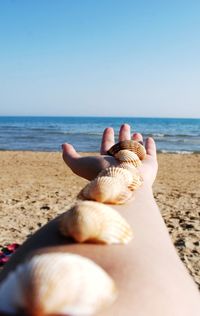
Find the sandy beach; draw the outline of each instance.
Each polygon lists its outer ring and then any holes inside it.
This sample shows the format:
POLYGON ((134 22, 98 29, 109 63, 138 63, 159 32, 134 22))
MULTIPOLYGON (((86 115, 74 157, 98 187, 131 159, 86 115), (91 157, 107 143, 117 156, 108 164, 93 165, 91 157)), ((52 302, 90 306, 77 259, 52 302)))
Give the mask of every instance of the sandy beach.
MULTIPOLYGON (((1 151, 0 160, 0 168, 1 172, 0 185, 0 226, 1 230, 0 237, 0 246, 15 242, 21 243, 39 228, 64 210, 69 208, 74 201, 77 194, 87 181, 76 176, 71 171, 63 162, 60 153, 27 152, 1 151)), ((154 185, 154 194, 179 255, 198 285, 200 286, 200 224, 199 220, 200 212, 200 181, 199 176, 200 158, 200 154, 158 154, 159 166, 159 170, 157 179, 154 185)))

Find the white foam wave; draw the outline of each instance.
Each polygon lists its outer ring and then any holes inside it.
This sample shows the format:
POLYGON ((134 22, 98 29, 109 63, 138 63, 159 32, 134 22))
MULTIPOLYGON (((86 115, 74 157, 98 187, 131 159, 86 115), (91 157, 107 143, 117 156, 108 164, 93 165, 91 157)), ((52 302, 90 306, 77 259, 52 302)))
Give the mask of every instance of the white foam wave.
POLYGON ((183 154, 192 154, 195 152, 191 151, 177 151, 173 150, 175 151, 171 150, 160 150, 161 153, 168 153, 183 154))
POLYGON ((165 135, 166 134, 158 133, 153 133, 153 137, 164 137, 165 135))

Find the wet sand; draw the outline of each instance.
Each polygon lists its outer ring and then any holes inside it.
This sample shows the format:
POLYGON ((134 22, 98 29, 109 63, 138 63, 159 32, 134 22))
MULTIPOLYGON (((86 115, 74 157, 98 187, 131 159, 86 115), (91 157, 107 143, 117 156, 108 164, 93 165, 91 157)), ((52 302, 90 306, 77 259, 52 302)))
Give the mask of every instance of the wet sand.
MULTIPOLYGON (((39 228, 59 214, 70 207, 73 203, 77 194, 87 181, 76 176, 71 171, 63 162, 60 153, 53 153, 1 151, 0 160, 0 168, 1 172, 0 183, 0 246, 16 242, 21 243, 39 228)), ((159 168, 158 176, 154 185, 154 195, 159 206, 172 238, 180 257, 183 261, 196 282, 200 285, 200 181, 199 177, 200 163, 200 154, 158 154, 159 168)))

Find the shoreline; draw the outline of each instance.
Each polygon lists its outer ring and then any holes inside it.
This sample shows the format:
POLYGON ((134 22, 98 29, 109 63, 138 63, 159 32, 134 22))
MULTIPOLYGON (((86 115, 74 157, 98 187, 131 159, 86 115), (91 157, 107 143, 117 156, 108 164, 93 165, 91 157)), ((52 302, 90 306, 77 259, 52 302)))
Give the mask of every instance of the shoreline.
MULTIPOLYGON (((13 149, 1 149, 0 147, 0 152, 23 152, 32 153, 30 152, 37 153, 58 153, 62 152, 58 150, 55 151, 41 150, 27 150, 21 149, 23 150, 13 149)), ((173 151, 161 150, 157 150, 157 154, 175 154, 187 155, 200 154, 200 151, 184 151, 186 150, 180 151, 173 151)), ((96 151, 78 151, 81 156, 81 154, 86 155, 90 154, 94 155, 99 153, 96 151)))
MULTIPOLYGON (((6 151, 1 151, 0 160, 1 175, 0 182, 0 211, 1 223, 0 246, 16 242, 21 244, 22 242, 47 222, 70 207, 74 202, 78 193, 87 182, 87 181, 73 174, 71 170, 63 163, 61 152, 6 151)), ((190 154, 158 153, 159 168, 158 175, 155 183, 153 187, 154 195, 173 241, 180 257, 187 267, 196 282, 200 285, 200 246, 199 237, 200 225, 199 221, 200 211, 200 181, 198 175, 198 165, 200 165, 200 156, 198 153, 190 154)), ((82 153, 83 156, 89 153, 82 153)), ((91 153, 91 155, 96 155, 96 153, 91 153)))

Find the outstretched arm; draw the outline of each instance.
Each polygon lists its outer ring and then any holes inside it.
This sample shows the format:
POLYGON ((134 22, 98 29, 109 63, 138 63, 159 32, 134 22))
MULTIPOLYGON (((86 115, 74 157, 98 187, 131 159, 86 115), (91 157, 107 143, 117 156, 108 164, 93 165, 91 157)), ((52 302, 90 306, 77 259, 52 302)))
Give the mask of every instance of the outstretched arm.
MULTIPOLYGON (((141 170, 144 180, 142 187, 136 191, 135 200, 123 205, 113 206, 128 222, 132 226, 135 237, 128 245, 113 245, 107 246, 101 245, 81 244, 70 244, 66 245, 64 239, 57 234, 57 218, 46 225, 24 244, 13 257, 4 270, 1 278, 5 277, 9 270, 13 270, 16 264, 23 260, 31 250, 49 246, 59 246, 52 250, 77 253, 90 258, 100 265, 112 276, 116 283, 119 293, 118 300, 107 310, 100 314, 103 316, 118 315, 129 316, 135 315, 140 316, 179 316, 196 316, 200 314, 200 306, 198 290, 179 258, 171 241, 166 227, 153 197, 151 186, 155 178, 157 170, 156 150, 154 142, 151 138, 146 141, 147 157, 143 164, 141 170)), ((101 169, 116 162, 112 157, 102 156, 95 158, 87 157, 81 158, 71 145, 63 145, 63 156, 67 164, 75 173, 88 179, 94 178, 101 169), (94 163, 91 167, 91 158, 94 163)), ((101 150, 103 154, 114 143, 114 135, 113 130, 109 128, 104 133, 101 150)), ((130 127, 124 124, 120 130, 119 139, 130 139, 130 127)), ((142 140, 141 134, 134 134, 134 139, 142 140)), ((50 247, 47 251, 51 251, 50 247)))

